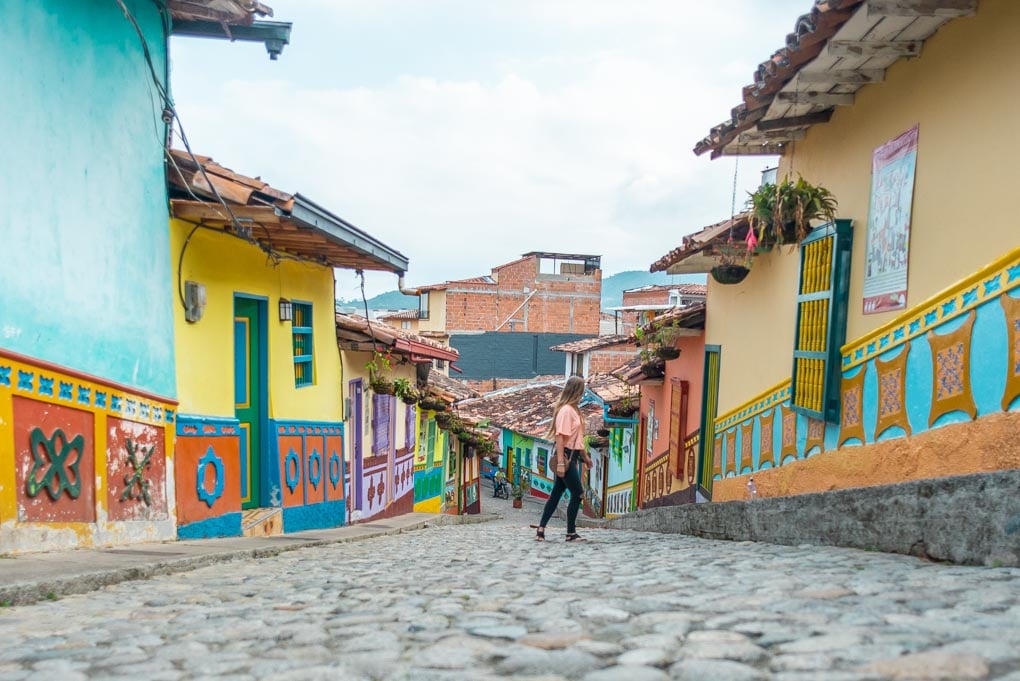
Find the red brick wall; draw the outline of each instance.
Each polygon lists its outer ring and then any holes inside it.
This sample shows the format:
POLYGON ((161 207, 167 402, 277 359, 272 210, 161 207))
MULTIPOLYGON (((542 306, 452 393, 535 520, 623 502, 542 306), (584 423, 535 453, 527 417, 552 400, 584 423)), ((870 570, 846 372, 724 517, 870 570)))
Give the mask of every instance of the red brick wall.
POLYGON ((622 302, 623 306, 640 305, 648 305, 652 304, 665 305, 669 303, 669 290, 655 290, 643 291, 638 290, 634 291, 623 291, 622 302))
POLYGON ((530 331, 540 333, 577 333, 597 335, 599 331, 601 296, 601 270, 589 275, 544 275, 538 273, 539 259, 534 256, 493 268, 492 274, 496 284, 451 284, 446 296, 446 329, 451 332, 462 331, 492 331, 530 331))
POLYGON ((638 350, 635 346, 629 346, 629 351, 625 347, 615 346, 604 350, 596 350, 591 353, 589 368, 589 375, 596 373, 607 373, 619 367, 632 359, 637 354, 638 350))

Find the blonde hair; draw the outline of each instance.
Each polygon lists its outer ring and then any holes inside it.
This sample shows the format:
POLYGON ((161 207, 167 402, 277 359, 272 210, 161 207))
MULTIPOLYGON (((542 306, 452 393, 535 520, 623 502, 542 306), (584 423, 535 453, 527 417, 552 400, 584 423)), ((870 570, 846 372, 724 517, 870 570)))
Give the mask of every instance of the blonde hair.
POLYGON ((585 383, 583 378, 575 375, 568 378, 553 408, 552 420, 548 431, 546 435, 548 439, 554 440, 556 433, 556 418, 560 410, 565 406, 569 406, 577 410, 579 416, 581 416, 579 405, 580 401, 583 396, 585 388, 585 383))

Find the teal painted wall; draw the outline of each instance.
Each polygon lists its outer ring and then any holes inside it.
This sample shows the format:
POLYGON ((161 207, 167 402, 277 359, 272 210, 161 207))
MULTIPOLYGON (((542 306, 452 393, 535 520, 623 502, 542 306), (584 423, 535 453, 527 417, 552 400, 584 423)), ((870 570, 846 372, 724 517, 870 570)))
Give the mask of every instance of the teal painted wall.
MULTIPOLYGON (((0 30, 0 64, 4 64, 4 104, 0 109, 0 129, 5 131, 5 158, 0 195, 0 252, 5 257, 0 272, 0 347, 166 396, 175 396, 172 314, 173 291, 162 142, 165 136, 159 105, 136 33, 113 0, 36 0, 5 3, 0 30)), ((167 47, 162 18, 151 0, 125 0, 144 31, 160 77, 164 78, 167 47)))

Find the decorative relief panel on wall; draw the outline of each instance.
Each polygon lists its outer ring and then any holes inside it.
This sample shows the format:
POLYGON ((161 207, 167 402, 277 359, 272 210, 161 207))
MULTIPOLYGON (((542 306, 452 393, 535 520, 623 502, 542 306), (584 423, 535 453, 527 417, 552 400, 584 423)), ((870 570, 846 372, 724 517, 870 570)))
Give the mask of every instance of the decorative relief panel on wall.
POLYGON ((1007 350, 1007 364, 1006 383, 1002 403, 1003 410, 1009 410, 1011 405, 1020 395, 1020 298, 1015 298, 1008 295, 1003 295, 999 298, 1005 314, 1008 341, 1007 350))
POLYGON ((726 477, 737 474, 736 459, 736 429, 726 434, 726 460, 725 473, 726 477))
POLYGON ((69 521, 94 522, 96 518, 94 460, 94 417, 91 413, 67 407, 39 402, 29 398, 13 397, 13 405, 15 453, 14 460, 17 484, 18 519, 22 521, 63 522, 69 521))
POLYGON ((942 335, 936 335, 933 330, 927 334, 933 357, 933 384, 932 403, 929 418, 929 426, 933 425, 938 418, 945 414, 955 411, 963 411, 974 419, 977 411, 970 386, 970 354, 971 336, 976 314, 972 311, 967 317, 967 321, 955 331, 942 335))
POLYGON ((787 457, 797 458, 797 414, 785 404, 780 406, 782 434, 781 432, 781 439, 780 464, 786 463, 787 457))
POLYGON ((878 382, 878 414, 875 435, 876 439, 887 430, 892 427, 901 427, 908 436, 912 433, 906 409, 906 369, 907 361, 910 350, 910 344, 906 344, 902 352, 891 360, 875 360, 878 382))
POLYGON ((717 435, 714 440, 713 457, 713 476, 722 478, 722 435, 717 435))
POLYGON ((825 422, 819 419, 809 417, 807 420, 807 428, 806 441, 804 451, 805 455, 809 455, 816 446, 821 452, 824 448, 825 422))
POLYGON ((762 468, 765 464, 769 464, 771 468, 775 466, 774 456, 773 435, 773 421, 774 411, 769 411, 761 416, 759 420, 759 446, 758 469, 762 468))
POLYGON ((853 439, 857 439, 863 444, 865 440, 865 433, 863 419, 863 385, 866 372, 863 367, 852 377, 843 377, 841 389, 841 410, 839 446, 853 439))
POLYGON ((108 517, 112 520, 148 520, 165 519, 169 516, 165 485, 166 475, 166 462, 163 428, 109 416, 107 420, 107 446, 109 454, 107 461, 107 499, 108 517))
POLYGON ((752 471, 754 466, 753 457, 753 420, 749 420, 747 423, 741 424, 740 428, 741 438, 741 450, 739 469, 741 473, 748 473, 752 471))

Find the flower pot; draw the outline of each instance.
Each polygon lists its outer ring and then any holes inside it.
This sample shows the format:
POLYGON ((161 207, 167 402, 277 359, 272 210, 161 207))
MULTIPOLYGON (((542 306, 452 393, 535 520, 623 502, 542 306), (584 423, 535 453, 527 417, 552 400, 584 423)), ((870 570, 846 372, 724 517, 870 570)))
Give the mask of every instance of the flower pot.
POLYGON ((596 431, 596 434, 600 437, 608 437, 610 433, 610 430, 606 428, 601 428, 596 431))
POLYGON ((648 378, 659 378, 664 376, 665 362, 659 358, 641 365, 641 371, 644 376, 648 378))
POLYGON ((663 346, 656 349, 655 354, 660 358, 664 360, 676 360, 680 355, 681 351, 677 348, 670 346, 663 346))
POLYGON ((609 411, 610 416, 618 418, 628 418, 638 411, 638 407, 634 406, 621 406, 617 405, 610 408, 609 411))
POLYGON ((385 379, 377 379, 370 382, 371 389, 374 393, 382 395, 393 395, 395 392, 395 386, 393 382, 385 379))
POLYGON ((523 502, 521 498, 514 498, 512 501, 512 507, 516 509, 521 509, 523 506, 523 502))
POLYGON ((741 265, 720 265, 711 269, 710 273, 714 280, 718 283, 726 285, 737 284, 743 281, 751 270, 741 265))

